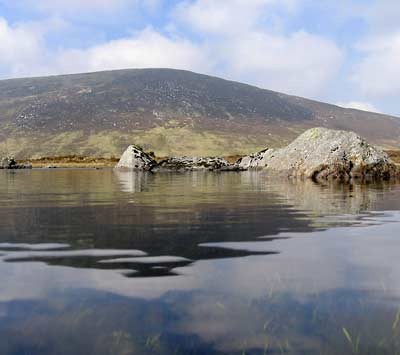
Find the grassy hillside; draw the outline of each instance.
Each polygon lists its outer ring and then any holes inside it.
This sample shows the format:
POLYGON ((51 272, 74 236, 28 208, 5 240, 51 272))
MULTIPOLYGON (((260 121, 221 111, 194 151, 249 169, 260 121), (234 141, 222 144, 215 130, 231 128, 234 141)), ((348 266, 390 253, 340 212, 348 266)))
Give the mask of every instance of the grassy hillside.
POLYGON ((0 149, 21 158, 75 154, 79 155, 111 157, 120 155, 127 145, 135 143, 155 152, 158 156, 175 155, 218 155, 245 154, 270 146, 276 147, 286 144, 303 131, 311 127, 319 126, 356 131, 374 143, 389 148, 398 148, 400 133, 400 120, 393 117, 343 108, 257 88, 251 86, 185 71, 162 69, 145 69, 141 70, 127 70, 38 78, 6 80, 0 81, 0 149))

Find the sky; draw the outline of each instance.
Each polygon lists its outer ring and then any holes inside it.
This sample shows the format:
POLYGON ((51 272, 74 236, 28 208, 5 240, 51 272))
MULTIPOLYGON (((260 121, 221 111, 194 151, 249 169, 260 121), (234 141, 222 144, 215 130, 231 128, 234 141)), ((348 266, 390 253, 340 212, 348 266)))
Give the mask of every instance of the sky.
POLYGON ((157 67, 184 69, 247 83, 264 88, 350 107, 391 114, 400 116, 400 1, 396 0, 161 0, 0 0, 0 79, 97 71, 115 69, 157 67))

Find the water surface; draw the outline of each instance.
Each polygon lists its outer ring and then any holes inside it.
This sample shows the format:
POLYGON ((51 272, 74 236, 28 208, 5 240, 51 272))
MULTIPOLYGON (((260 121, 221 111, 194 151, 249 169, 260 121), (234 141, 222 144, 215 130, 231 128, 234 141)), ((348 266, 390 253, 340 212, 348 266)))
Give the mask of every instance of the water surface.
POLYGON ((294 182, 270 179, 261 173, 215 173, 153 174, 96 170, 32 170, 0 173, 0 354, 327 354, 400 354, 399 334, 400 330, 400 240, 397 235, 400 227, 400 185, 387 183, 364 185, 317 185, 311 182, 294 182))

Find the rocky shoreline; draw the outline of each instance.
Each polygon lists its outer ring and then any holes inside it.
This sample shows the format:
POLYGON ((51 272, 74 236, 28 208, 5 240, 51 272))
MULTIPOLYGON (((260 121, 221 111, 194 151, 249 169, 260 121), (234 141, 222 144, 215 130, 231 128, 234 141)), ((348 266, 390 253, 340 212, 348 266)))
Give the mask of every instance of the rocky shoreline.
POLYGON ((197 171, 242 171, 247 170, 241 167, 236 163, 230 163, 222 157, 171 157, 157 162, 153 156, 144 152, 142 148, 131 144, 123 154, 119 162, 114 168, 118 169, 159 172, 174 172, 197 171))
POLYGON ((245 170, 240 167, 236 164, 229 163, 228 161, 223 158, 217 157, 173 157, 161 161, 157 165, 152 171, 159 172, 182 171, 196 171, 200 170, 217 171, 240 171, 245 170))
POLYGON ((289 178, 300 178, 311 179, 315 181, 328 180, 348 181, 352 179, 373 180, 388 180, 399 176, 399 171, 396 165, 384 151, 371 145, 363 138, 352 132, 334 130, 323 128, 314 128, 305 132, 285 148, 277 149, 265 149, 253 155, 243 157, 233 164, 222 158, 216 157, 172 157, 157 163, 154 157, 144 152, 142 148, 132 145, 124 153, 116 166, 117 169, 123 169, 158 172, 165 172, 176 171, 180 172, 189 171, 232 171, 263 170, 276 174, 283 175, 289 178))
MULTIPOLYGON (((112 159, 79 157, 70 157, 58 158, 64 165, 53 164, 49 158, 40 160, 42 165, 33 165, 42 168, 71 167, 91 168, 109 167, 113 166, 117 169, 155 172, 177 172, 200 171, 233 172, 252 170, 261 170, 276 175, 292 178, 310 179, 315 181, 334 180, 345 182, 352 179, 365 180, 388 180, 400 177, 399 169, 389 155, 382 150, 369 144, 365 139, 352 132, 334 130, 323 128, 314 128, 305 132, 286 147, 279 149, 266 148, 252 155, 234 159, 218 157, 172 157, 156 159, 153 153, 146 153, 141 147, 134 145, 129 146, 123 154, 116 165, 112 161, 112 159)), ((0 169, 32 169, 32 163, 19 163, 12 157, 0 158, 0 169)))
POLYGON ((32 169, 32 165, 30 164, 21 164, 17 163, 15 159, 12 157, 5 157, 0 159, 0 169, 16 170, 17 169, 32 169))

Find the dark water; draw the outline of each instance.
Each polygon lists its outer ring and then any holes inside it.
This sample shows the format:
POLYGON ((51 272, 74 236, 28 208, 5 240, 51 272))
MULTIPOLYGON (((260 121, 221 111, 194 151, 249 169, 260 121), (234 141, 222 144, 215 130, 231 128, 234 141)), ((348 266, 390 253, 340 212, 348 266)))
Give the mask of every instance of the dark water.
POLYGON ((89 170, 34 171, 0 172, 0 354, 307 354, 400 354, 400 185, 390 184, 323 186, 307 182, 272 181, 259 173, 187 174, 144 174, 89 170))

